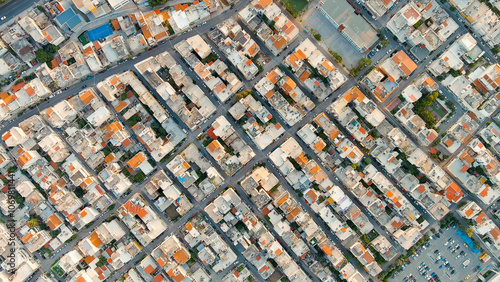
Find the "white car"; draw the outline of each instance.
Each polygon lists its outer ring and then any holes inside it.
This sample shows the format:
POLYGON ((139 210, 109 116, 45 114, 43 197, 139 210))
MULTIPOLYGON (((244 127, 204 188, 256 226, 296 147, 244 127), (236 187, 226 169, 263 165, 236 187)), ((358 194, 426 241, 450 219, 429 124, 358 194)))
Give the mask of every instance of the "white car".
POLYGON ((0 18, 2 21, 6 19, 6 16, 3 16, 0 18))

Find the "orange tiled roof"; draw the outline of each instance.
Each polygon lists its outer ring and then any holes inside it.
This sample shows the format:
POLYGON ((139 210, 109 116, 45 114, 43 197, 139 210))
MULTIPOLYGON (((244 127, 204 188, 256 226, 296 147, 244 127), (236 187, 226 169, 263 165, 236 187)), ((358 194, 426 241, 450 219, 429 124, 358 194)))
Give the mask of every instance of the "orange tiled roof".
POLYGON ((395 55, 394 55, 392 59, 407 76, 408 76, 416 70, 417 66, 409 56, 402 50, 395 55))
POLYGON ((56 214, 52 214, 48 219, 47 225, 48 225, 51 230, 54 230, 62 224, 62 222, 56 214))
POLYGON ((142 163, 147 160, 146 159, 144 153, 140 152, 139 152, 131 159, 127 162, 127 165, 135 169, 142 163))
POLYGON ((181 248, 173 255, 174 259, 178 262, 176 263, 182 264, 186 263, 190 258, 190 254, 186 252, 183 248, 181 248))
POLYGON ((85 105, 87 105, 91 102, 94 97, 94 96, 89 89, 85 93, 80 96, 80 98, 85 105))

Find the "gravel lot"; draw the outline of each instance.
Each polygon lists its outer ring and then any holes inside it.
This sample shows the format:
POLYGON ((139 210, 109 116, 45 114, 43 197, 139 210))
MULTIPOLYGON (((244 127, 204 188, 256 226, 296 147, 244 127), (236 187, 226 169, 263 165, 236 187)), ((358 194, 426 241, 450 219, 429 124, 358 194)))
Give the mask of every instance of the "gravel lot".
POLYGON ((434 271, 441 281, 476 281, 476 273, 477 266, 482 266, 485 270, 485 266, 480 262, 478 258, 481 254, 474 254, 469 248, 464 246, 464 241, 456 234, 457 229, 450 228, 449 230, 443 229, 443 234, 439 233, 440 238, 431 239, 429 243, 429 247, 425 247, 420 250, 418 256, 416 255, 411 258, 412 263, 408 265, 399 273, 395 277, 390 279, 390 281, 403 281, 404 278, 412 274, 416 281, 428 281, 429 279, 421 275, 417 268, 423 263, 430 268, 427 272, 428 276, 434 271), (440 255, 447 260, 450 266, 438 268, 444 264, 442 260, 436 264, 437 255, 434 250, 438 250, 440 255), (463 267, 463 263, 466 259, 470 259, 470 265, 466 268, 463 267), (459 247, 453 254, 448 248, 451 244, 454 248, 459 247), (457 259, 457 255, 463 250, 466 256, 461 256, 457 259), (449 272, 452 266, 456 272, 453 275, 449 272), (452 244, 447 242, 450 238, 455 242, 452 244), (464 279, 469 275, 471 276, 468 280, 464 279))

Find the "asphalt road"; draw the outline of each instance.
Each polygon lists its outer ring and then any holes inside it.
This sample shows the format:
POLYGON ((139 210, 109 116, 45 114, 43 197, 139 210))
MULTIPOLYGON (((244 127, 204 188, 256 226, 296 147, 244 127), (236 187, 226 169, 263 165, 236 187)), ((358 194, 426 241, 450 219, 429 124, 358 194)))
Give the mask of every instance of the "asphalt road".
POLYGON ((30 6, 34 5, 34 1, 26 0, 11 0, 4 5, 0 7, 0 17, 6 16, 6 20, 2 21, 0 21, 0 25, 11 19, 15 17, 20 13, 29 8, 30 6))

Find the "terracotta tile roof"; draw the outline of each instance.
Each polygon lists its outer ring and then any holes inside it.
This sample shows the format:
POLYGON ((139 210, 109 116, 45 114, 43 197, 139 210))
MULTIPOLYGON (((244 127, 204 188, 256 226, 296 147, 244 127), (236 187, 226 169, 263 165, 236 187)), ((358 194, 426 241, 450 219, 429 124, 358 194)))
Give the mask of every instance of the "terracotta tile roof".
POLYGON ((11 89, 12 91, 16 92, 22 89, 25 85, 25 84, 24 80, 12 86, 11 89))
POLYGON ((463 193, 456 183, 452 182, 447 188, 446 191, 447 192, 446 196, 448 200, 456 203, 463 195, 463 193))
POLYGON ((326 146, 325 142, 323 140, 319 140, 314 146, 315 149, 318 153, 322 151, 326 146))
POLYGON ((466 212, 465 210, 465 214, 468 218, 469 217, 473 214, 473 212, 472 208, 469 208, 466 212))
POLYGON ((86 105, 87 105, 91 102, 94 97, 94 96, 89 89, 85 93, 80 96, 81 101, 86 105))
POLYGON ((406 75, 407 76, 408 76, 416 70, 417 66, 409 56, 402 50, 392 57, 392 59, 406 75))
POLYGON ((186 263, 190 258, 190 254, 185 251, 185 250, 181 248, 173 255, 174 259, 178 262, 176 263, 182 264, 186 263))
POLYGON ((131 159, 127 162, 127 165, 135 169, 146 160, 145 154, 141 152, 139 152, 131 159))
POLYGON ((306 79, 310 77, 310 73, 308 71, 304 71, 300 77, 299 78, 300 80, 304 82, 306 79))
POLYGON ((90 239, 91 243, 96 247, 98 247, 102 245, 102 241, 101 240, 98 236, 98 235, 95 231, 91 234, 90 239))
POLYGON ((144 273, 145 272, 148 274, 152 274, 155 270, 155 268, 153 266, 149 265, 144 269, 144 273))
POLYGON ((484 212, 481 212, 480 214, 476 216, 475 220, 478 224, 482 223, 483 219, 486 215, 484 212))
POLYGON ((272 0, 259 0, 258 2, 263 9, 265 9, 268 5, 272 3, 272 0))
POLYGON ((62 222, 56 214, 52 214, 48 219, 48 220, 47 224, 52 231, 53 231, 62 224, 62 222))
POLYGON ((366 97, 365 96, 356 86, 352 88, 349 91, 344 94, 343 99, 347 101, 348 103, 355 99, 359 102, 364 101, 362 100, 366 97))
POLYGON ((329 248, 330 247, 326 245, 322 247, 322 249, 327 256, 330 256, 332 254, 332 250, 329 248))

